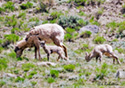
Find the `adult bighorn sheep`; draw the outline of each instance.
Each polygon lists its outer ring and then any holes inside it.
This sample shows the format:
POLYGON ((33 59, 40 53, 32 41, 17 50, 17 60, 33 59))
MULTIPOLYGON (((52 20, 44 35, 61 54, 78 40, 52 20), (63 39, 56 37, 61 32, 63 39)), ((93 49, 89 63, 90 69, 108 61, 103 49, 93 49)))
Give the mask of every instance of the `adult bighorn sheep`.
POLYGON ((93 58, 95 57, 96 59, 96 63, 98 59, 99 59, 101 63, 102 57, 103 54, 109 57, 112 57, 113 59, 113 63, 114 65, 116 59, 117 61, 117 63, 120 64, 120 62, 118 58, 113 52, 112 46, 111 46, 107 44, 100 44, 102 45, 97 45, 92 51, 89 55, 86 51, 85 61, 86 60, 88 62, 93 58))
POLYGON ((61 58, 67 60, 69 59, 63 55, 63 48, 58 46, 53 46, 49 45, 49 46, 45 44, 45 41, 41 41, 40 44, 41 46, 44 50, 47 55, 47 58, 49 62, 49 58, 50 54, 55 53, 57 53, 59 55, 57 61, 61 58))
POLYGON ((40 42, 38 38, 36 37, 38 36, 32 35, 34 36, 30 36, 26 42, 25 39, 18 42, 16 46, 14 51, 16 52, 17 57, 20 57, 22 54, 24 50, 25 49, 29 47, 29 48, 34 47, 35 47, 35 57, 37 60, 37 51, 39 56, 39 61, 41 59, 40 50, 40 42))
POLYGON ((67 56, 67 49, 64 45, 63 43, 64 37, 64 32, 65 32, 63 28, 57 24, 43 24, 38 26, 37 26, 32 29, 26 37, 25 40, 27 41, 30 36, 35 35, 36 36, 41 40, 45 41, 47 43, 51 43, 52 42, 56 45, 62 47, 65 53, 66 58, 67 56))

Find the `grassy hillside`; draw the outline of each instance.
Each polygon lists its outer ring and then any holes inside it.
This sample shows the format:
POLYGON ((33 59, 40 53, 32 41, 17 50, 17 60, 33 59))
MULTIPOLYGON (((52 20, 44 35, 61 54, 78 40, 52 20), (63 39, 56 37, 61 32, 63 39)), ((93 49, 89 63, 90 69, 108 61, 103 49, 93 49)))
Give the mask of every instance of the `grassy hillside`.
POLYGON ((125 0, 54 0, 23 0, 4 0, 0 2, 0 88, 84 88, 82 87, 89 88, 125 88, 125 78, 117 78, 116 75, 117 71, 125 71, 125 0), (68 49, 68 53, 69 61, 61 60, 58 62, 56 61, 58 56, 59 55, 53 54, 50 57, 50 62, 55 63, 57 66, 45 66, 38 64, 38 63, 47 61, 46 54, 41 47, 41 51, 42 61, 36 60, 34 57, 34 48, 29 49, 27 48, 23 53, 22 57, 17 59, 14 50, 14 48, 17 42, 23 39, 32 27, 47 23, 56 23, 62 26, 66 32, 64 39, 64 43, 68 49), (97 44, 110 44, 113 48, 114 52, 118 57, 121 63, 122 64, 113 64, 113 59, 103 55, 102 62, 96 62, 95 57, 89 62, 85 62, 85 52, 90 52, 97 44), (99 27, 98 33, 93 33, 89 31, 85 31, 81 33, 78 31, 83 27, 88 25, 95 25, 99 27))

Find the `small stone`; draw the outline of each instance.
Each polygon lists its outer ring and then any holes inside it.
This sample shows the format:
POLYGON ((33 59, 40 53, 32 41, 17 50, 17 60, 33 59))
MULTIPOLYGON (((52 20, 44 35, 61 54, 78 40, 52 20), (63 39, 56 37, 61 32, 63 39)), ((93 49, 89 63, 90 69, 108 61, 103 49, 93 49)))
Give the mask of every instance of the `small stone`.
POLYGON ((125 71, 117 71, 116 76, 116 77, 121 78, 125 78, 125 71))

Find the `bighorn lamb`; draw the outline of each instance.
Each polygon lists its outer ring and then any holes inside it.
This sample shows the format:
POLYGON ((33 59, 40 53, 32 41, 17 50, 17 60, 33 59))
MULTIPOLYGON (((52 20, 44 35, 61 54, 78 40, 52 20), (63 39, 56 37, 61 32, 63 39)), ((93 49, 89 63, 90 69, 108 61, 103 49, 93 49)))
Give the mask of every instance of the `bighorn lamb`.
POLYGON ((98 45, 94 48, 90 54, 89 54, 86 52, 85 60, 88 62, 93 58, 95 57, 96 59, 96 63, 98 59, 99 59, 101 63, 102 57, 103 54, 109 57, 112 57, 113 59, 113 65, 115 63, 115 59, 116 59, 118 64, 120 64, 120 62, 118 58, 113 52, 112 46, 111 46, 107 44, 101 44, 103 45, 98 45))
POLYGON ((14 51, 16 52, 17 57, 20 57, 22 54, 24 49, 28 48, 29 46, 29 48, 34 47, 35 47, 35 57, 37 60, 37 51, 39 56, 39 61, 41 59, 40 50, 40 46, 39 39, 34 35, 32 36, 30 36, 27 41, 23 40, 19 41, 16 46, 14 51))
POLYGON ((57 24, 44 24, 37 26, 32 29, 26 37, 26 42, 30 36, 35 35, 41 40, 46 41, 44 42, 49 43, 54 42, 54 44, 63 48, 65 53, 66 58, 67 56, 67 49, 64 45, 63 43, 64 35, 64 31, 62 27, 57 24))
POLYGON ((60 57, 63 59, 67 60, 67 56, 66 58, 63 54, 63 48, 62 48, 58 46, 49 46, 51 45, 47 46, 45 43, 45 41, 41 41, 40 44, 42 48, 43 46, 44 51, 46 52, 48 61, 49 61, 49 58, 50 54, 55 53, 57 53, 59 55, 57 61, 61 58, 60 57))

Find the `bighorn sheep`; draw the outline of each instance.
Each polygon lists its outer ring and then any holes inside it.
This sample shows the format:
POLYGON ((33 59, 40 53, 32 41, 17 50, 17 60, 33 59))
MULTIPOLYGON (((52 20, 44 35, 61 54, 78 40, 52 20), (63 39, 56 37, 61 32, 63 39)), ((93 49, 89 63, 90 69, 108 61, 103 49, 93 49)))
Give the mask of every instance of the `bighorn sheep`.
POLYGON ((49 61, 49 58, 50 54, 55 53, 57 53, 59 55, 57 61, 61 58, 60 57, 63 59, 67 60, 67 59, 63 54, 63 48, 62 48, 58 46, 49 46, 51 45, 47 46, 45 43, 45 41, 41 41, 40 44, 42 48, 43 46, 44 51, 46 52, 48 61, 49 61))
POLYGON ((35 47, 35 57, 37 60, 37 51, 39 56, 39 61, 41 59, 40 52, 40 46, 39 39, 34 35, 32 36, 30 36, 27 41, 23 40, 19 41, 16 46, 14 51, 16 52, 17 57, 20 57, 22 54, 24 49, 28 48, 29 46, 29 48, 34 47, 35 47))
POLYGON ((54 44, 63 48, 65 53, 66 58, 67 56, 67 49, 64 45, 63 42, 64 36, 64 32, 65 32, 62 27, 57 24, 42 24, 44 25, 40 25, 33 28, 26 37, 25 41, 26 40, 27 41, 30 36, 35 35, 41 40, 46 41, 44 42, 49 43, 54 42, 54 44))
POLYGON ((102 56, 103 54, 109 57, 112 57, 113 59, 113 65, 115 63, 115 59, 116 59, 118 64, 120 64, 120 62, 118 58, 113 52, 112 46, 111 46, 107 44, 101 44, 103 45, 98 45, 94 48, 90 54, 89 54, 86 52, 85 60, 88 62, 93 58, 96 57, 96 63, 99 57, 100 63, 102 59, 102 56))

